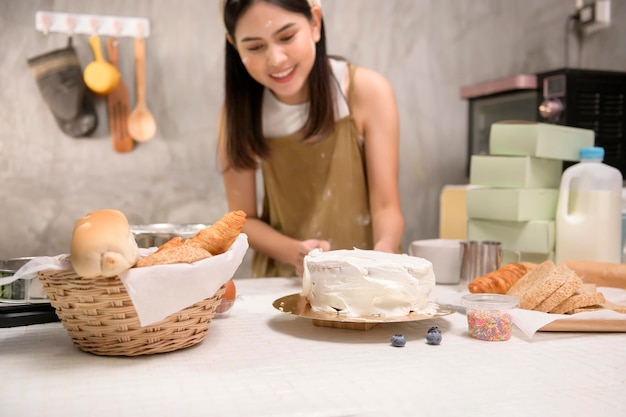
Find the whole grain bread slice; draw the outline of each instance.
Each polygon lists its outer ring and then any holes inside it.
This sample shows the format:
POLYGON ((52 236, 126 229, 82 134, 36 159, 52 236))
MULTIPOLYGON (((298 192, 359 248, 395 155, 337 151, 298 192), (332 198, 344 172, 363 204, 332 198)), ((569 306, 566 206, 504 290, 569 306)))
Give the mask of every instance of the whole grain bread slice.
POLYGON ((550 276, 557 274, 563 274, 565 280, 562 285, 535 307, 534 310, 547 313, 559 304, 574 294, 583 286, 583 281, 575 272, 563 264, 558 266, 552 271, 550 276))
POLYGON ((511 287, 507 293, 507 295, 513 296, 521 299, 523 294, 525 293, 539 281, 543 280, 556 266, 551 260, 547 260, 531 270, 521 278, 511 287))
POLYGON ((533 310, 562 286, 570 277, 569 268, 565 269, 561 266, 554 268, 545 276, 539 279, 522 294, 520 298, 520 308, 533 310))
POLYGON ((572 314, 586 312, 606 310, 611 310, 622 314, 626 314, 626 305, 621 305, 607 301, 600 304, 584 307, 576 308, 571 311, 572 314))
POLYGON ((550 312, 556 314, 572 313, 576 309, 601 304, 606 302, 604 295, 596 290, 595 286, 584 286, 576 292, 576 293, 554 307, 550 312))

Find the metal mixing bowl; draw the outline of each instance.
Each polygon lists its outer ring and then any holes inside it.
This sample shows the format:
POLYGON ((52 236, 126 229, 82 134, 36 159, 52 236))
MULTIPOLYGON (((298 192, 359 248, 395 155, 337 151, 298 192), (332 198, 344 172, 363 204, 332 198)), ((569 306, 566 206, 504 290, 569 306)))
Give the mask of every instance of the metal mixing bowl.
MULTIPOLYGON (((0 286, 0 298, 9 299, 25 299, 27 295, 29 281, 20 279, 9 284, 0 286)), ((0 260, 0 277, 13 276, 17 270, 34 258, 32 257, 21 257, 19 258, 15 258, 4 260, 0 260)))
POLYGON ((161 223, 157 224, 137 225, 130 225, 131 232, 134 234, 136 242, 140 248, 144 248, 157 247, 165 243, 174 237, 179 236, 185 238, 191 237, 201 230, 210 226, 207 224, 182 224, 161 223))

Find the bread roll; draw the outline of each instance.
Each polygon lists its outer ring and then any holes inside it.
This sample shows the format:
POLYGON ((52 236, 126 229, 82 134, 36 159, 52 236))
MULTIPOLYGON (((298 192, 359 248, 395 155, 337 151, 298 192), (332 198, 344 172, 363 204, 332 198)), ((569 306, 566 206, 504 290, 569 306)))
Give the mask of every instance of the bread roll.
POLYGON ((105 209, 92 212, 77 221, 73 230, 70 254, 71 262, 75 272, 82 277, 91 278, 100 276, 105 277, 111 277, 129 269, 136 263, 139 257, 138 247, 125 216, 120 211, 112 209, 105 209))

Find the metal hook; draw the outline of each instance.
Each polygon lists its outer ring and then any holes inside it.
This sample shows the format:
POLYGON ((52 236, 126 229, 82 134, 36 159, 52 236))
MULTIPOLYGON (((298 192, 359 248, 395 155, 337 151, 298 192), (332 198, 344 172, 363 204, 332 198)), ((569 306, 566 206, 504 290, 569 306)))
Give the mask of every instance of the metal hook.
POLYGON ((35 25, 35 29, 47 36, 52 33, 57 32, 65 33, 70 37, 80 34, 93 35, 97 36, 102 35, 122 37, 126 36, 131 37, 146 38, 149 34, 150 30, 150 25, 146 18, 136 18, 116 16, 105 16, 81 14, 59 13, 38 11, 36 14, 35 25))
POLYGON ((47 36, 49 34, 49 30, 52 22, 51 17, 48 15, 42 15, 40 19, 43 29, 42 31, 45 36, 47 36))
POLYGON ((92 18, 90 22, 92 30, 93 30, 93 35, 98 35, 98 33, 100 25, 99 19, 95 18, 92 18))
POLYGON ((144 30, 145 30, 144 26, 142 22, 138 22, 137 25, 138 37, 142 38, 146 37, 144 35, 144 30))
POLYGON ((67 32, 67 33, 70 38, 73 36, 76 23, 74 18, 71 16, 67 16, 66 20, 67 32))
POLYGON ((122 32, 123 26, 122 22, 118 20, 115 20, 113 24, 116 36, 120 36, 122 32))

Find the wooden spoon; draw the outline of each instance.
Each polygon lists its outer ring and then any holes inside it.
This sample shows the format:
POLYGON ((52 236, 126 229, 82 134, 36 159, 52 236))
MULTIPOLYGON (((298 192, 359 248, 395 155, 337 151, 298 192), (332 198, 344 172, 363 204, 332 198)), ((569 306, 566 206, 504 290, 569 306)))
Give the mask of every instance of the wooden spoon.
MULTIPOLYGON (((129 110, 129 106, 128 89, 121 78, 118 85, 107 97, 107 102, 109 117, 109 126, 114 149, 116 152, 129 152, 133 150, 134 142, 127 129, 129 110)), ((113 38, 109 38, 106 42, 106 47, 108 59, 115 68, 119 69, 119 47, 117 39, 113 38)))
POLYGON ((134 45, 136 66, 136 93, 137 97, 136 106, 129 116, 128 123, 128 130, 132 138, 139 142, 146 142, 153 138, 156 132, 156 123, 146 104, 145 97, 145 47, 144 38, 139 37, 135 39, 134 45))
POLYGON ((118 70, 112 65, 104 60, 102 54, 99 36, 94 35, 89 38, 89 42, 92 48, 95 60, 88 64, 84 71, 83 76, 85 83, 90 90, 97 94, 105 95, 110 93, 118 84, 121 78, 118 70))

